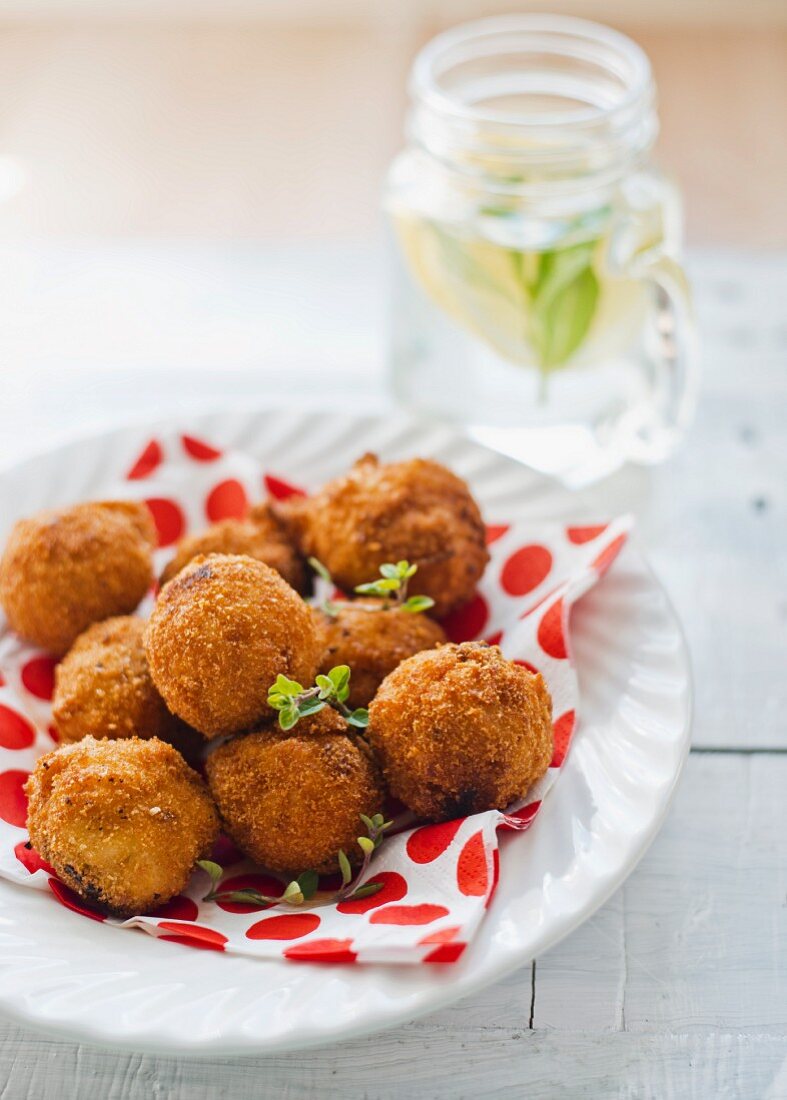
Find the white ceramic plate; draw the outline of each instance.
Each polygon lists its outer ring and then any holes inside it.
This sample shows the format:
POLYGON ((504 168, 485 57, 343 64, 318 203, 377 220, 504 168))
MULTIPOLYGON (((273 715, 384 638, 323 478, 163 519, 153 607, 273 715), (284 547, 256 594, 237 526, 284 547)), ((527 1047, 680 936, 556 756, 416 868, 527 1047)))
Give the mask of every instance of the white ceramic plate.
MULTIPOLYGON (((592 914, 626 878, 655 836, 666 813, 688 748, 691 698, 688 658, 679 625, 666 597, 641 557, 629 546, 606 577, 573 611, 572 640, 581 686, 581 722, 560 777, 530 832, 502 845, 500 886, 480 931, 459 963, 441 967, 327 966, 258 960, 196 950, 90 922, 53 904, 47 894, 0 882, 0 1010, 64 1037, 153 1052, 191 1054, 249 1054, 319 1045, 385 1028, 432 1011, 501 977, 545 951, 592 914)), ((177 425, 222 446, 248 451, 272 471, 311 487, 342 471, 365 449, 389 458, 434 455, 469 480, 489 522, 527 518, 579 521, 573 496, 546 479, 445 429, 398 421, 260 412, 212 414, 177 425)), ((94 496, 99 471, 128 469, 152 431, 148 424, 73 443, 0 474, 0 540, 19 514, 94 496)))

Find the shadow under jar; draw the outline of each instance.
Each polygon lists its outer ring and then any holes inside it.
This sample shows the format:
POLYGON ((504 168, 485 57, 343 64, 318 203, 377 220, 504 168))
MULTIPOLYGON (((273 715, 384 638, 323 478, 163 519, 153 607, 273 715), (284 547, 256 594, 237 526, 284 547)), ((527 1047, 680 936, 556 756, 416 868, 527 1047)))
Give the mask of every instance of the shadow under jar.
POLYGON ((681 210, 677 191, 651 163, 650 152, 658 130, 654 87, 648 58, 634 42, 608 28, 573 18, 533 15, 489 19, 461 26, 437 37, 418 55, 411 73, 408 145, 389 170, 383 202, 391 225, 392 307, 389 354, 395 396, 411 411, 464 425, 476 439, 577 486, 603 476, 627 461, 658 463, 670 453, 691 418, 696 388, 696 351, 688 288, 681 265, 681 210))

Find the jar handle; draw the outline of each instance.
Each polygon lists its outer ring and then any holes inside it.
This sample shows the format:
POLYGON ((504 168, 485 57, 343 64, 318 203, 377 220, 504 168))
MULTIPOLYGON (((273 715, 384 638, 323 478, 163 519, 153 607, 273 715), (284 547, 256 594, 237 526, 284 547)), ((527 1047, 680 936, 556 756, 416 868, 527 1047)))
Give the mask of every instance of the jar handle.
POLYGON ((654 363, 657 400, 661 403, 662 421, 670 434, 681 435, 688 426, 693 416, 699 385, 698 341, 690 287, 682 266, 670 256, 664 254, 642 264, 641 275, 652 284, 654 299, 654 312, 652 328, 648 335, 649 345, 647 349, 654 363))

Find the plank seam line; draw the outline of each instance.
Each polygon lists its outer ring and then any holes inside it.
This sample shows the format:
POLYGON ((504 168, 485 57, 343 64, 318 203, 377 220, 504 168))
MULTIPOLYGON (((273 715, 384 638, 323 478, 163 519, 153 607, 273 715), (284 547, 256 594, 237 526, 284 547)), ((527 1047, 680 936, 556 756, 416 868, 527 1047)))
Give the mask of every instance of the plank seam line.
POLYGON ((710 746, 708 747, 692 747, 690 751, 692 755, 739 755, 743 756, 758 755, 787 755, 787 748, 781 748, 777 747, 771 748, 762 747, 746 748, 718 747, 710 746))

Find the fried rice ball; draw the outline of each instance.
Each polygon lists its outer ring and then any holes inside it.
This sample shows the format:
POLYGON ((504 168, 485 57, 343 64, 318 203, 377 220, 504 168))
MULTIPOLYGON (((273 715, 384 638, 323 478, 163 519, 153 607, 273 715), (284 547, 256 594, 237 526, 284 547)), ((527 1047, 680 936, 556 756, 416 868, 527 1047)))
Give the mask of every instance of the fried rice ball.
POLYGON ((266 695, 280 673, 305 684, 313 681, 319 652, 312 611, 272 567, 244 555, 199 555, 163 587, 146 629, 145 644, 152 679, 170 710, 209 739, 251 728, 271 714, 266 695))
POLYGON ((330 482, 312 498, 292 498, 277 505, 278 512, 289 525, 305 556, 314 556, 326 566, 338 586, 348 592, 377 578, 380 564, 405 560, 418 564, 418 571, 410 583, 410 594, 426 594, 436 602, 432 614, 440 618, 472 597, 489 559, 481 514, 465 482, 439 463, 419 458, 382 465, 374 454, 367 454, 357 461, 347 475, 330 482))
POLYGON ((0 563, 0 600, 13 631, 57 656, 65 654, 77 637, 92 623, 134 610, 146 593, 152 581, 152 552, 157 539, 151 514, 143 503, 116 501, 80 504, 62 509, 42 512, 18 522, 13 528, 0 563))
POLYGON ((29 801, 27 824, 32 844, 66 884, 87 901, 118 917, 143 913, 166 902, 183 889, 198 858, 208 855, 218 835, 218 815, 203 782, 173 747, 157 739, 132 738, 113 742, 87 737, 41 757, 25 786, 29 801))
POLYGON ((52 715, 62 742, 75 742, 88 735, 98 738, 157 737, 167 741, 183 736, 184 723, 169 711, 151 679, 144 647, 145 622, 137 617, 119 616, 94 624, 81 634, 55 671, 55 686, 52 715))
POLYGON ((446 641, 445 633, 438 623, 422 614, 413 614, 397 608, 382 609, 383 601, 375 598, 336 602, 334 616, 318 610, 315 614, 322 653, 319 671, 327 674, 335 665, 346 664, 351 668, 350 695, 347 703, 351 707, 367 707, 384 678, 404 660, 416 653, 446 641))
POLYGON ((327 708, 286 733, 272 725, 229 741, 210 754, 206 767, 208 783, 228 833, 248 856, 273 871, 294 874, 310 869, 326 874, 338 870, 337 854, 340 848, 355 862, 362 855, 355 839, 366 832, 358 815, 372 816, 382 810, 384 794, 376 765, 364 740, 347 734, 347 725, 327 708))
POLYGON ((390 791, 421 818, 438 821, 495 808, 504 809, 521 796, 546 772, 553 754, 551 699, 542 677, 503 657, 499 647, 473 642, 424 651, 403 662, 383 682, 369 709, 368 737, 379 758, 390 791))
POLYGON ((197 555, 215 553, 245 555, 263 562, 273 568, 299 593, 306 592, 307 578, 304 562, 286 534, 283 526, 265 502, 254 507, 246 519, 227 519, 214 524, 201 533, 185 537, 178 543, 174 557, 167 564, 161 576, 161 583, 165 584, 197 555))

